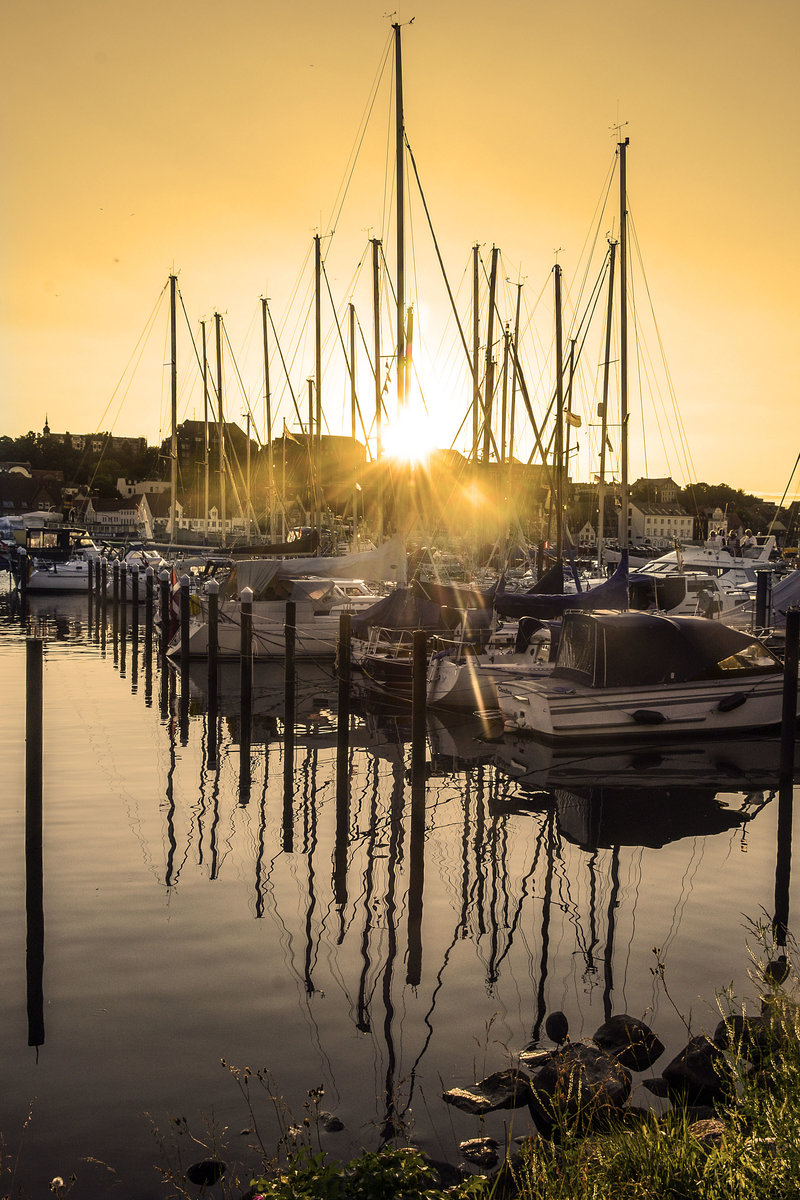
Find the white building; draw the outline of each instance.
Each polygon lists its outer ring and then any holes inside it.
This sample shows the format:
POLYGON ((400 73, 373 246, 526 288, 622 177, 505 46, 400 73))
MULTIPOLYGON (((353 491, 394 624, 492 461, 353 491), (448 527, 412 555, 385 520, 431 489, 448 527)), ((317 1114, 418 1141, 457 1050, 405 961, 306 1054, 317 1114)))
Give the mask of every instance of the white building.
POLYGON ((628 506, 628 540, 630 545, 646 543, 672 545, 676 540, 683 543, 692 541, 694 529, 694 518, 678 504, 650 504, 630 499, 628 506))

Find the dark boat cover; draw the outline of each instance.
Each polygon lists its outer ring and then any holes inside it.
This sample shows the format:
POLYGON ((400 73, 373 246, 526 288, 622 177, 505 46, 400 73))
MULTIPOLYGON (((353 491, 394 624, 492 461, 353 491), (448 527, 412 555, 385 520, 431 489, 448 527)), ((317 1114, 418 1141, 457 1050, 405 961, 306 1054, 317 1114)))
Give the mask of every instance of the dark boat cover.
POLYGON ((422 629, 434 633, 450 633, 463 624, 465 637, 481 639, 490 630, 493 618, 491 601, 481 607, 464 607, 457 604, 441 604, 419 593, 416 587, 398 587, 391 593, 357 615, 353 615, 351 628, 353 636, 360 638, 368 638, 370 628, 379 627, 394 630, 407 630, 422 629))
POLYGON ((570 678, 594 688, 647 686, 724 678, 734 683, 745 677, 782 672, 781 664, 759 640, 748 634, 702 617, 671 617, 667 615, 629 612, 575 612, 565 612, 556 663, 552 677, 570 678))
POLYGON ((571 594, 557 594, 505 593, 498 595, 495 601, 495 609, 499 615, 510 618, 530 616, 545 620, 559 617, 568 610, 623 610, 628 608, 628 561, 627 552, 623 550, 620 562, 613 575, 602 583, 581 593, 571 594))

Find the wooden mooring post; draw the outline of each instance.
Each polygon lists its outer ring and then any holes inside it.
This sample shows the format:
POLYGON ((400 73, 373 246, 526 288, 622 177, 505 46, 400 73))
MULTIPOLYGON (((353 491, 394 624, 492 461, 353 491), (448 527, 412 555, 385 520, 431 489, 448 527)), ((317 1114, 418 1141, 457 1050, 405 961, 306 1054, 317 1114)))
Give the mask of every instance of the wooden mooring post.
POLYGON ((208 619, 207 623, 208 635, 207 684, 208 720, 207 761, 209 767, 216 765, 218 749, 217 727, 218 723, 218 633, 219 583, 213 579, 207 584, 206 591, 208 606, 208 619))
POLYGON ((782 710, 779 782, 779 802, 777 836, 777 856, 775 886, 775 914, 773 920, 773 933, 778 947, 785 948, 788 934, 793 812, 794 765, 797 729, 798 669, 800 655, 800 609, 794 608, 787 611, 784 660, 784 682, 782 710))
POLYGON ((768 629, 772 622, 772 597, 773 575, 772 571, 759 569, 756 573, 756 595, 754 625, 756 629, 768 629))
POLYGON ((87 588, 88 613, 87 617, 88 627, 88 636, 90 640, 94 637, 94 627, 93 614, 95 594, 94 589, 94 563, 91 558, 87 560, 88 579, 87 588))
POLYGON ((240 637, 240 758, 239 803, 244 804, 249 802, 251 779, 252 686, 253 652, 252 605, 253 601, 253 590, 246 586, 240 593, 240 618, 241 622, 240 637))
POLYGON ((101 642, 102 650, 105 651, 107 632, 107 599, 108 577, 108 559, 104 556, 100 561, 101 588, 100 593, 101 625, 101 642))
POLYGON ((284 798, 282 841, 284 851, 293 852, 293 792, 295 720, 296 702, 295 655, 296 621, 296 606, 294 601, 287 601, 285 615, 285 668, 284 691, 284 798))
POLYGON ((161 627, 160 636, 160 653, 162 660, 162 665, 166 663, 167 651, 170 639, 170 585, 171 579, 170 572, 164 568, 159 575, 159 589, 160 623, 161 627))
POLYGON ((119 633, 120 667, 121 674, 125 674, 127 639, 128 597, 127 564, 122 560, 119 569, 119 633))
POLYGON ((421 979, 422 951, 421 929, 422 925, 424 874, 424 852, 427 726, 427 633, 423 630, 415 630, 413 636, 412 717, 412 763, 411 820, 409 852, 408 951, 406 981, 413 986, 419 985, 421 979))
POLYGON ((347 857, 349 837, 349 747, 350 716, 351 660, 351 612, 342 612, 340 617, 337 659, 338 692, 337 721, 336 808, 336 833, 334 859, 334 901, 341 909, 347 903, 347 857))
POLYGON ((186 745, 188 741, 188 717, 190 686, 189 679, 190 657, 190 577, 185 573, 180 580, 180 634, 181 638, 180 653, 180 693, 179 716, 180 740, 182 745, 186 745))
POLYGON ((26 642, 26 797, 25 820, 26 903, 27 937, 26 954, 28 1046, 41 1046, 45 1040, 44 1027, 43 979, 44 949, 42 801, 43 773, 43 641, 38 638, 29 638, 26 642))
POLYGON ((140 571, 138 563, 134 563, 130 569, 131 587, 131 666, 132 687, 135 691, 137 683, 138 671, 139 636, 139 579, 140 571))

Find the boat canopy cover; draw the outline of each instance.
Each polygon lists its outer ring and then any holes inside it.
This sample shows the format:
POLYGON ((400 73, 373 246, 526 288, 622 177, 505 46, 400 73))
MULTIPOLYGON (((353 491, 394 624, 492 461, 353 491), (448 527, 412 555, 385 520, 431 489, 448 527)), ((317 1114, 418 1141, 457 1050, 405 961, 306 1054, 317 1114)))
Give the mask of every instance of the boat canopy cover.
POLYGON ((239 594, 243 588, 250 587, 256 596, 262 595, 276 579, 306 577, 337 579, 345 578, 379 582, 406 583, 406 558, 403 540, 396 536, 377 549, 343 556, 292 558, 274 560, 257 558, 237 562, 225 594, 239 594))
POLYGON ((784 627, 786 623, 786 613, 788 608, 800 605, 800 570, 795 570, 774 584, 772 591, 773 623, 776 627, 784 627))
POLYGON ((721 623, 700 617, 674 617, 650 613, 580 612, 565 612, 554 677, 571 678, 593 688, 646 686, 723 678, 737 681, 742 677, 782 672, 781 664, 758 639, 721 623))
POLYGON ((525 594, 532 595, 544 594, 548 595, 563 594, 564 590, 564 582, 563 561, 559 558, 544 572, 540 578, 532 587, 527 589, 525 594))
POLYGON ((411 584, 415 595, 433 602, 438 605, 461 610, 482 609, 492 609, 496 595, 503 590, 504 577, 488 588, 481 589, 465 585, 443 583, 414 579, 411 584))
POLYGON ((423 629, 432 633, 451 633, 461 626, 466 640, 476 638, 481 641, 491 628, 493 613, 491 606, 465 608, 458 605, 440 604, 419 594, 415 587, 398 588, 375 604, 353 615, 351 629, 354 637, 368 638, 370 629, 377 627, 394 630, 406 630, 423 629))
POLYGON ((495 599, 495 609, 499 615, 510 618, 530 616, 544 620, 558 618, 568 610, 622 610, 628 608, 628 563, 627 552, 623 551, 621 559, 613 575, 603 582, 583 592, 574 594, 558 594, 502 593, 495 599))

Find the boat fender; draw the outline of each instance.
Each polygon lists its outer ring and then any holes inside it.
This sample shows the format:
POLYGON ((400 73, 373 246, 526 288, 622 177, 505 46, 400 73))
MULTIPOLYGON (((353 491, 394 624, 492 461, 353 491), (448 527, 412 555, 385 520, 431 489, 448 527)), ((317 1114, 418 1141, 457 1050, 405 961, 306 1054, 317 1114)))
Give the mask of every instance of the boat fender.
POLYGON ((658 725, 666 722, 668 719, 665 714, 657 710, 645 709, 637 709, 631 715, 633 720, 637 723, 645 725, 658 725))
POLYGON ((717 706, 718 711, 725 713, 733 711, 745 703, 748 698, 746 693, 735 693, 720 700, 717 706))

